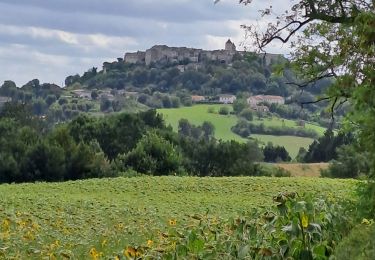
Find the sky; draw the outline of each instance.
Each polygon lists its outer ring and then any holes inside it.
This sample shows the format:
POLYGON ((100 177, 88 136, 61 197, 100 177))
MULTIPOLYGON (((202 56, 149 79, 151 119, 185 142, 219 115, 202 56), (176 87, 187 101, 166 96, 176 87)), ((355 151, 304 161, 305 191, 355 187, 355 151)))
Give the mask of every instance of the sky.
MULTIPOLYGON (((238 0, 223 0, 214 5, 214 0, 0 0, 0 86, 4 80, 14 80, 19 87, 31 80, 37 78, 42 82, 54 83, 61 86, 68 75, 81 74, 90 68, 95 67, 101 68, 104 61, 110 62, 124 56, 125 52, 145 50, 157 44, 165 44, 169 46, 180 47, 184 46, 210 50, 223 48, 228 37, 241 49, 245 46, 249 47, 245 39, 245 33, 240 25, 258 23, 259 14, 258 10, 273 3, 274 10, 278 10, 288 4, 288 0, 271 1, 267 0, 255 1, 251 6, 245 6, 238 4, 238 0)), ((287 48, 275 43, 267 51, 271 53, 287 53, 287 48)))

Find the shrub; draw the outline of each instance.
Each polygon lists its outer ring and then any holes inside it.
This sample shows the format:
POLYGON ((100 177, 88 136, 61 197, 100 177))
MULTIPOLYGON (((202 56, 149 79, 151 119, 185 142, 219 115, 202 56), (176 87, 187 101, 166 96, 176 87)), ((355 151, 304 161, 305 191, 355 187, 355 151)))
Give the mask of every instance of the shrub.
POLYGON ((219 112, 219 114, 224 115, 228 115, 229 113, 229 108, 227 107, 220 107, 219 112))
POLYGON ((208 113, 216 113, 215 108, 211 106, 209 106, 207 110, 208 113))
POLYGON ((253 111, 250 109, 245 109, 240 113, 240 117, 242 117, 249 121, 253 121, 253 111))
POLYGON ((171 143, 153 132, 149 132, 140 140, 135 148, 127 154, 120 158, 125 169, 132 169, 138 172, 150 175, 167 175, 179 173, 181 164, 181 158, 179 154, 171 143))
POLYGON ((291 177, 291 173, 288 171, 280 167, 276 167, 276 168, 273 173, 273 176, 276 177, 291 177))

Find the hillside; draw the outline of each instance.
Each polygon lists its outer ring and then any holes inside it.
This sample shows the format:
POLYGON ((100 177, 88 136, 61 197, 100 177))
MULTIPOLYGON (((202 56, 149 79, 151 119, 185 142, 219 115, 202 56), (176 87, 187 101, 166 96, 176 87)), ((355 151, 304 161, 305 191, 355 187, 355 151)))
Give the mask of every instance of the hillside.
POLYGON ((12 185, 0 185, 0 222, 2 223, 0 237, 1 244, 0 257, 11 258, 35 259, 56 257, 87 259, 96 252, 101 252, 102 257, 112 257, 124 254, 127 246, 155 246, 164 244, 168 232, 173 234, 175 228, 191 228, 199 223, 196 219, 208 215, 212 217, 223 218, 234 217, 243 212, 247 212, 254 208, 264 208, 273 205, 272 197, 279 192, 288 191, 295 191, 301 194, 308 192, 318 195, 324 194, 341 200, 350 198, 356 182, 352 180, 313 179, 305 178, 218 178, 164 177, 138 177, 136 178, 123 178, 79 181, 62 183, 47 183, 12 185))
POLYGON ((0 99, 29 104, 33 115, 46 117, 51 124, 63 121, 68 121, 83 113, 90 113, 96 115, 110 114, 116 112, 136 112, 151 108, 176 108, 192 105, 192 96, 204 96, 208 102, 218 102, 220 95, 229 94, 238 96, 275 95, 285 100, 285 106, 275 107, 269 107, 275 112, 285 118, 315 122, 319 125, 329 125, 330 117, 323 110, 326 104, 320 103, 305 105, 305 110, 301 111, 299 103, 313 101, 331 84, 331 80, 320 80, 312 87, 306 87, 303 93, 294 85, 285 82, 300 82, 298 78, 288 66, 288 60, 279 55, 270 54, 265 56, 248 52, 236 51, 236 47, 229 40, 223 50, 211 51, 183 47, 179 48, 157 45, 143 52, 127 53, 125 57, 113 62, 104 62, 101 70, 94 66, 81 74, 69 75, 65 80, 65 86, 62 90, 56 84, 42 83, 37 79, 33 79, 23 86, 18 86, 12 81, 5 81, 0 88, 0 99))

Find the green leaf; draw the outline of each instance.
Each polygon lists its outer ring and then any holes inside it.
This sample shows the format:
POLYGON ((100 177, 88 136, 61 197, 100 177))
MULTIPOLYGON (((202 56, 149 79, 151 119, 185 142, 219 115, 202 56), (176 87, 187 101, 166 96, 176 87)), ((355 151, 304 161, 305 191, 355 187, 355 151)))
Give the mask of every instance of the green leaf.
POLYGON ((246 257, 250 250, 250 248, 247 244, 246 246, 244 246, 239 250, 238 257, 240 259, 242 259, 246 257))
POLYGON ((177 255, 180 257, 182 257, 187 256, 188 250, 188 248, 186 246, 182 245, 178 245, 176 248, 177 255))
POLYGON ((326 253, 326 247, 324 245, 320 245, 318 246, 317 246, 313 249, 314 255, 322 257, 325 257, 326 253))

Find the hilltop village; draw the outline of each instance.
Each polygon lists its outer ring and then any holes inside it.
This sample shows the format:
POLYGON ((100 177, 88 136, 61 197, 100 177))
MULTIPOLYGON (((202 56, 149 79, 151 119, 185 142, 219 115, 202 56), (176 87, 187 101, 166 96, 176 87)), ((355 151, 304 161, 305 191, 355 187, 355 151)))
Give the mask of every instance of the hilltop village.
POLYGON ((69 76, 65 79, 65 88, 53 84, 43 83, 36 79, 32 80, 20 88, 12 81, 6 81, 0 89, 0 106, 10 101, 15 102, 32 103, 34 113, 41 116, 46 115, 53 121, 62 121, 69 120, 81 113, 91 113, 95 114, 125 111, 142 111, 152 108, 156 109, 186 107, 196 104, 212 105, 217 104, 239 104, 259 114, 276 113, 283 117, 295 120, 315 121, 323 125, 327 125, 329 119, 314 116, 321 108, 318 103, 308 106, 308 110, 302 112, 298 100, 310 101, 314 100, 314 96, 327 86, 327 82, 322 81, 317 83, 312 93, 307 88, 302 95, 295 86, 284 84, 295 79, 296 75, 286 67, 281 74, 275 72, 276 65, 282 64, 288 61, 280 54, 257 54, 238 50, 234 43, 229 38, 220 50, 205 50, 196 48, 178 47, 169 47, 165 45, 156 45, 146 50, 133 53, 126 52, 123 57, 111 62, 104 62, 102 71, 95 67, 89 69, 81 75, 77 74, 69 76))
MULTIPOLYGON (((236 55, 240 55, 242 56, 246 53, 243 51, 237 51, 236 46, 229 38, 225 44, 225 48, 221 50, 211 50, 213 51, 192 48, 182 47, 169 47, 165 45, 156 45, 151 48, 144 51, 140 51, 132 53, 126 53, 124 57, 125 63, 136 64, 141 64, 150 65, 154 63, 166 62, 179 64, 186 63, 184 64, 191 63, 196 64, 203 63, 206 61, 218 61, 224 64, 230 64, 233 60, 236 55)), ((264 54, 265 63, 268 65, 274 60, 281 56, 277 54, 264 54)))

